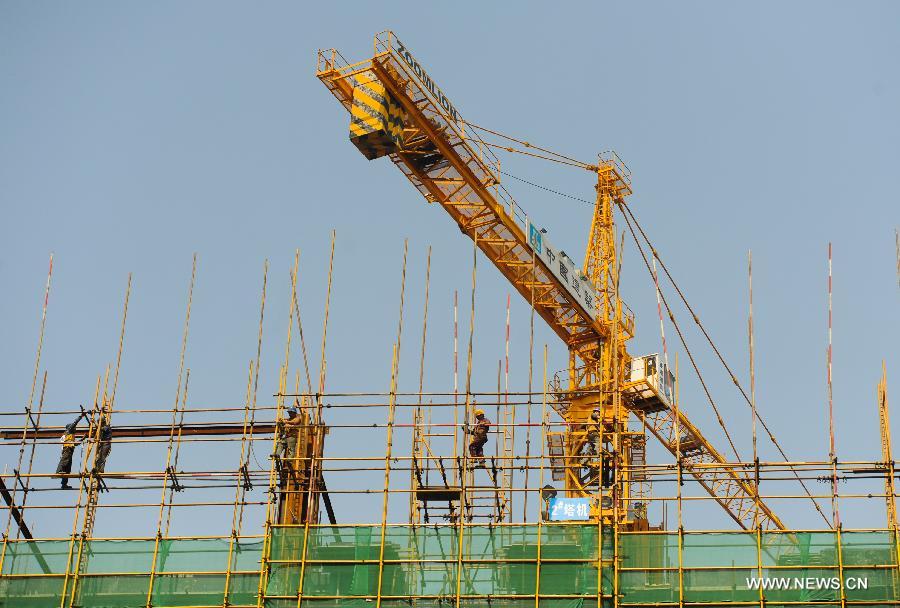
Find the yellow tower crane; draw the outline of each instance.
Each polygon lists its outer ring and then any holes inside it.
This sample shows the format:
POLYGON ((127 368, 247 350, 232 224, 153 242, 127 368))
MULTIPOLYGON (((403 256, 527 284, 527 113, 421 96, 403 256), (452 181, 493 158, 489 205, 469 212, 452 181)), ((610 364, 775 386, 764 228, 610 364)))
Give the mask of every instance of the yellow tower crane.
POLYGON ((743 529, 752 529, 756 508, 761 529, 786 528, 767 505, 755 497, 753 481, 718 452, 674 403, 673 376, 657 355, 632 357, 625 346, 634 335, 634 316, 620 298, 618 255, 615 239, 614 211, 631 193, 631 174, 615 153, 600 154, 596 165, 570 160, 562 161, 597 173, 596 198, 584 264, 580 268, 549 240, 547 232, 518 206, 501 185, 498 158, 405 45, 394 33, 388 31, 375 35, 373 57, 350 64, 334 49, 318 52, 317 76, 350 113, 350 139, 369 160, 388 156, 429 203, 439 204, 563 341, 570 352, 567 375, 552 382, 553 407, 564 419, 567 431, 547 436, 555 479, 564 482, 566 496, 591 499, 591 515, 629 530, 646 527, 646 508, 630 490, 640 481, 632 475, 643 458, 643 432, 629 431, 629 419, 637 419, 662 444, 743 529))

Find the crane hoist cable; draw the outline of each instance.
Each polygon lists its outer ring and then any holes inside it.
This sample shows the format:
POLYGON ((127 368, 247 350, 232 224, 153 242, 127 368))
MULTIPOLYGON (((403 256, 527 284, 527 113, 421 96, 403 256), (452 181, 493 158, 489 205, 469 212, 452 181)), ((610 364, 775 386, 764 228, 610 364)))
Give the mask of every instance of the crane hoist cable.
POLYGON ((585 203, 593 206, 595 203, 579 197, 561 192, 552 189, 511 174, 502 170, 499 170, 500 173, 521 182, 557 195, 563 197, 585 203))

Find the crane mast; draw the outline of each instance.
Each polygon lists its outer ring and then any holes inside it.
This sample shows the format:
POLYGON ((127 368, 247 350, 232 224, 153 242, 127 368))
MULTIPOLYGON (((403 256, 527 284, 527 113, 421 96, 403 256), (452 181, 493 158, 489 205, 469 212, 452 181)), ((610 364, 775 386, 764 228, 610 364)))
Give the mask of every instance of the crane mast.
POLYGON ((350 140, 370 160, 387 155, 430 204, 438 204, 569 348, 569 368, 555 376, 549 387, 553 408, 565 421, 565 432, 547 434, 553 480, 564 482, 565 495, 591 500, 591 518, 633 529, 646 529, 646 505, 641 499, 646 480, 640 471, 645 451, 645 429, 658 440, 743 529, 751 529, 757 508, 760 527, 786 529, 779 519, 756 495, 742 465, 729 463, 674 404, 673 376, 657 355, 631 357, 625 344, 634 336, 634 316, 619 296, 619 264, 613 210, 631 194, 630 172, 614 152, 599 155, 596 165, 584 165, 597 174, 596 197, 584 263, 579 269, 565 253, 551 244, 546 232, 501 187, 500 159, 462 117, 451 100, 393 32, 376 34, 372 58, 350 64, 334 49, 318 51, 317 76, 351 115, 350 140), (588 438, 599 427, 599 441, 588 438), (599 409, 600 425, 590 418, 599 409))

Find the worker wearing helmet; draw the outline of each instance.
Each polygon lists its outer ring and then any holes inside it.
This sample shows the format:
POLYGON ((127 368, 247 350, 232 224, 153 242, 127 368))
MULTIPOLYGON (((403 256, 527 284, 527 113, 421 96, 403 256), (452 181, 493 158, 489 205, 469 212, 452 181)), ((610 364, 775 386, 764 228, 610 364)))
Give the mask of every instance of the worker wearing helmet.
POLYGON ((297 428, 301 423, 301 418, 296 407, 291 407, 286 410, 286 414, 280 419, 277 426, 279 435, 278 446, 279 455, 283 459, 291 459, 295 457, 298 438, 297 428))
POLYGON ((588 453, 593 456, 597 456, 601 454, 601 441, 602 419, 600 408, 595 408, 590 415, 590 419, 586 425, 586 443, 588 447, 588 453))
POLYGON ((75 448, 84 438, 77 439, 75 433, 79 422, 82 416, 79 416, 75 421, 66 425, 64 433, 61 437, 62 449, 56 472, 57 475, 61 477, 61 489, 71 489, 69 482, 69 476, 71 472, 73 456, 75 448))
POLYGON ((485 416, 485 412, 481 409, 474 409, 475 423, 468 432, 472 435, 472 439, 469 445, 469 454, 472 461, 472 468, 484 467, 484 446, 487 442, 488 436, 488 431, 491 423, 485 416))

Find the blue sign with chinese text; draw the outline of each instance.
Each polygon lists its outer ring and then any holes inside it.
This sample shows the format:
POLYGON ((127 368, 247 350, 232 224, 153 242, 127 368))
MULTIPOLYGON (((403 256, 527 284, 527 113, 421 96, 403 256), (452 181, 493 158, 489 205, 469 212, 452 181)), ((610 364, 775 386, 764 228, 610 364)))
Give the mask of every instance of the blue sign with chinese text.
POLYGON ((549 521, 585 521, 589 520, 591 499, 587 498, 572 498, 554 497, 549 500, 549 521))

